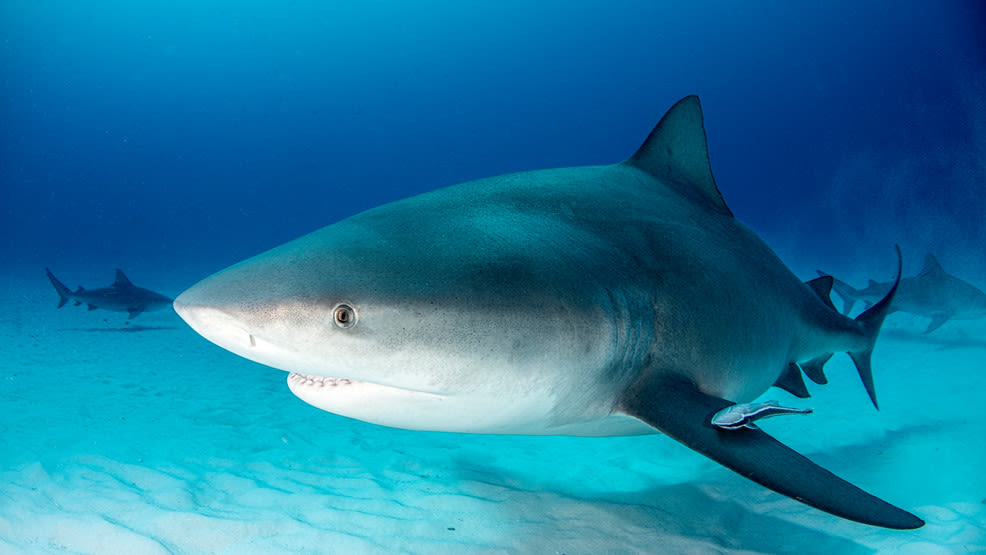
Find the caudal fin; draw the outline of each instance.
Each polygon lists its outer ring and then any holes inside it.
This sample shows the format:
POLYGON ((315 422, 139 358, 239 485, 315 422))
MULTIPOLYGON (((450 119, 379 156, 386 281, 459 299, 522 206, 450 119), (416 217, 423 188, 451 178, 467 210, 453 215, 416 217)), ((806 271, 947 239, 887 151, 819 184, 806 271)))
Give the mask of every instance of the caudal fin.
POLYGON ((48 278, 59 295, 59 301, 56 308, 62 308, 71 298, 71 293, 69 289, 53 275, 49 268, 45 267, 45 271, 48 278))
POLYGON ((869 396, 875 407, 879 410, 872 374, 871 357, 879 331, 885 318, 891 309, 891 305, 901 279, 902 263, 902 257, 899 245, 895 245, 898 261, 897 274, 893 285, 888 293, 878 302, 866 310, 855 319, 862 329, 867 339, 867 344, 863 349, 849 352, 869 396))

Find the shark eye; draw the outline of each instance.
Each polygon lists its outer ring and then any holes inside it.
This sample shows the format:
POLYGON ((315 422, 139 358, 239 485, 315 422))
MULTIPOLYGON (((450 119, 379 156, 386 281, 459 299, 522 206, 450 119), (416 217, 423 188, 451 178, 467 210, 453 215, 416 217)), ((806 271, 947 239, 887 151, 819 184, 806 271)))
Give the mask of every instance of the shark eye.
POLYGON ((357 321, 357 314, 355 309, 350 304, 342 303, 335 306, 332 312, 334 325, 335 324, 338 328, 345 329, 353 327, 357 321))

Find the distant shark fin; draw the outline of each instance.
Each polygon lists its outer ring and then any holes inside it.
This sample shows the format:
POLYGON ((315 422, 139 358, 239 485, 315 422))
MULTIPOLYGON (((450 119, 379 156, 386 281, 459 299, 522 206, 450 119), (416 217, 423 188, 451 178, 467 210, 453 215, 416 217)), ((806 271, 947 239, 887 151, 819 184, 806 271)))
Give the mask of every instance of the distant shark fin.
POLYGON ((928 253, 926 256, 924 266, 919 275, 921 277, 935 277, 943 275, 946 273, 934 255, 928 253))
POLYGON ((112 286, 118 288, 126 288, 133 287, 133 285, 130 281, 120 269, 115 269, 115 279, 112 286))
POLYGON ((856 319, 868 341, 866 347, 861 350, 849 352, 869 396, 875 407, 879 409, 872 375, 871 360, 872 353, 876 340, 885 317, 890 313, 892 302, 898 288, 901 277, 902 263, 900 247, 895 245, 898 261, 896 277, 892 287, 884 297, 861 314, 856 319))
POLYGON ((845 481, 789 448, 759 429, 722 430, 710 423, 715 414, 734 403, 702 393, 694 384, 681 378, 666 376, 658 379, 643 379, 628 390, 621 401, 620 410, 656 428, 676 440, 738 473, 772 490, 834 515, 862 523, 894 529, 915 529, 925 524, 921 519, 874 496, 845 481))
POLYGON ((697 96, 691 95, 680 100, 667 112, 635 154, 624 163, 648 172, 678 192, 693 200, 706 204, 716 211, 725 215, 732 216, 715 182, 711 169, 700 101, 697 96))
POLYGON ((951 314, 943 312, 936 312, 931 315, 931 321, 928 326, 924 333, 926 334, 931 332, 939 328, 951 318, 951 314))

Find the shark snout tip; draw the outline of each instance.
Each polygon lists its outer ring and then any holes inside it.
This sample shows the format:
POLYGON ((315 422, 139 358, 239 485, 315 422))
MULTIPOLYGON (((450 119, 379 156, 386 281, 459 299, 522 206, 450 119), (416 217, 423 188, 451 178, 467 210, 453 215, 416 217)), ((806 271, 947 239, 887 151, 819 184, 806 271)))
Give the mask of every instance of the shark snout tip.
POLYGON ((211 341, 223 344, 222 339, 228 335, 238 335, 242 334, 240 322, 235 316, 207 301, 185 292, 178 296, 172 304, 174 310, 191 328, 211 341))
POLYGON ((194 327, 193 321, 204 312, 207 312, 214 308, 207 302, 206 302, 197 295, 193 287, 178 295, 172 302, 172 306, 174 310, 181 318, 194 327))
POLYGON ((185 315, 190 305, 187 298, 183 292, 175 298, 171 303, 174 310, 179 316, 186 320, 185 315))

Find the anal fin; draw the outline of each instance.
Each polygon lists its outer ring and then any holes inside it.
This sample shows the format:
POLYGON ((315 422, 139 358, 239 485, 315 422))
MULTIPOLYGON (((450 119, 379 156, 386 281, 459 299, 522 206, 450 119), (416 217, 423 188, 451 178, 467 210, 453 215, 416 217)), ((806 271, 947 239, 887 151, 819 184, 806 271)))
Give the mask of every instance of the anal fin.
POLYGON ((738 473, 772 490, 834 515, 862 523, 894 529, 915 529, 925 524, 921 519, 874 496, 845 481, 789 448, 759 429, 720 430, 710 423, 713 416, 732 402, 700 392, 693 383, 676 376, 657 379, 644 379, 625 394, 618 409, 637 418, 663 432, 676 440, 738 473))
POLYGON ((821 385, 827 384, 827 380, 823 370, 824 366, 832 357, 834 353, 827 353, 805 362, 799 364, 800 367, 806 376, 807 376, 815 383, 821 385))
POLYGON ((928 326, 924 332, 926 334, 931 332, 939 328, 951 318, 951 314, 942 312, 936 312, 931 315, 931 321, 928 326))

